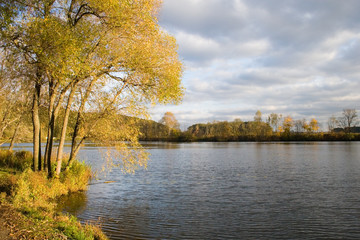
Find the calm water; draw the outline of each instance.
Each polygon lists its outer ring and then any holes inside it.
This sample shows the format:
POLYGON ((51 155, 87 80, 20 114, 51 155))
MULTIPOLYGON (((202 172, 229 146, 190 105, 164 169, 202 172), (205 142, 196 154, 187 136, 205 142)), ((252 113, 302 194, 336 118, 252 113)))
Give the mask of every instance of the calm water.
MULTIPOLYGON (((360 143, 201 143, 179 144, 158 144, 146 145, 152 156, 147 170, 141 170, 132 175, 125 175, 119 170, 114 170, 105 177, 93 182, 87 193, 72 195, 67 201, 67 210, 75 214, 82 220, 93 220, 101 223, 103 229, 111 239, 360 239, 360 143), (115 181, 110 184, 104 181, 115 181)), ((101 155, 96 147, 87 147, 81 153, 82 158, 97 166, 101 155)))

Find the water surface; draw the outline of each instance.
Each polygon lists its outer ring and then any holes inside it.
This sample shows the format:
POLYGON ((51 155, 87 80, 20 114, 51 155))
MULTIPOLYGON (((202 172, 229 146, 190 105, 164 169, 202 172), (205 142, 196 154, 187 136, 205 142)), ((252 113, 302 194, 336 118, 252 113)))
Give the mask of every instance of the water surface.
MULTIPOLYGON (((126 175, 116 169, 99 180, 93 181, 87 193, 72 195, 66 202, 67 210, 76 214, 82 221, 91 220, 100 222, 103 229, 111 239, 360 239, 360 142, 321 143, 187 143, 181 144, 169 143, 145 144, 151 156, 147 170, 140 170, 133 175, 126 175)), ((80 156, 99 168, 101 155, 96 147, 90 146, 83 149, 80 156)))

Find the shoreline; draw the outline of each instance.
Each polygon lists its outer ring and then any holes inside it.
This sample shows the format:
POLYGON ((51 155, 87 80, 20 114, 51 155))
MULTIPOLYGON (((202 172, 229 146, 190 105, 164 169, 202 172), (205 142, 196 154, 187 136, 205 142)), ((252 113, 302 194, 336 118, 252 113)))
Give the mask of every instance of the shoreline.
POLYGON ((67 195, 74 192, 86 191, 90 178, 89 172, 90 168, 83 163, 75 162, 66 173, 58 178, 47 178, 46 172, 33 172, 26 163, 30 160, 19 156, 25 156, 32 157, 32 153, 22 154, 15 154, 20 152, 0 151, 0 239, 10 240, 15 239, 73 239, 77 240, 88 239, 106 240, 108 239, 96 223, 86 223, 82 224, 75 216, 58 211, 54 200, 61 196, 67 195))

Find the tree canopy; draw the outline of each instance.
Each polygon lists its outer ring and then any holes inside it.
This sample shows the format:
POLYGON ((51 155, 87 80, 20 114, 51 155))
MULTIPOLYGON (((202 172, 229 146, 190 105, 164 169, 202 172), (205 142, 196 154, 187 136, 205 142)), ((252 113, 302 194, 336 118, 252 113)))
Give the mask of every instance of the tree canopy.
MULTIPOLYGON (((34 160, 34 169, 47 168, 50 176, 52 172, 51 163, 54 132, 57 123, 62 132, 57 157, 58 164, 57 173, 61 170, 62 147, 64 143, 69 120, 70 111, 76 112, 70 157, 70 163, 85 140, 108 142, 127 141, 137 147, 137 133, 132 124, 116 118, 120 115, 135 116, 147 116, 146 104, 169 103, 179 103, 183 94, 183 88, 181 84, 182 64, 178 57, 176 40, 158 26, 157 16, 162 2, 157 0, 22 0, 5 0, 0 2, 1 44, 2 56, 9 66, 1 71, 17 72, 16 76, 5 79, 9 82, 14 81, 26 85, 33 98, 31 109, 33 122, 34 160), (40 115, 42 110, 45 105, 47 113, 46 128, 47 141, 44 162, 41 162, 40 144, 42 125, 40 115), (58 120, 59 112, 64 112, 62 121, 58 120)), ((130 157, 132 162, 136 163, 136 157, 130 157)))
POLYGON ((179 129, 179 124, 174 114, 170 112, 166 112, 162 118, 160 119, 159 123, 164 124, 166 126, 167 126, 172 129, 179 129))

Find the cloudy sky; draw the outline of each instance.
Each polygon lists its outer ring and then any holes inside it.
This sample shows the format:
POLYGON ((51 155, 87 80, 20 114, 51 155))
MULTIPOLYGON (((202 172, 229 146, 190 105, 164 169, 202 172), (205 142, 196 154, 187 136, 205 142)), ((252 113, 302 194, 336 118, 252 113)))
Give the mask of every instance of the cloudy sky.
POLYGON ((173 112, 179 121, 183 129, 194 123, 204 123, 216 120, 224 120, 231 121, 237 118, 245 121, 252 120, 256 111, 260 110, 265 117, 272 112, 291 116, 295 119, 307 119, 316 118, 327 128, 326 122, 331 115, 340 116, 343 108, 354 108, 360 111, 360 1, 356 0, 223 0, 164 0, 163 6, 159 19, 161 26, 176 37, 179 47, 179 54, 185 65, 183 84, 186 89, 186 94, 181 105, 174 106, 168 105, 154 108, 151 112, 154 120, 158 121, 167 110, 173 112))

